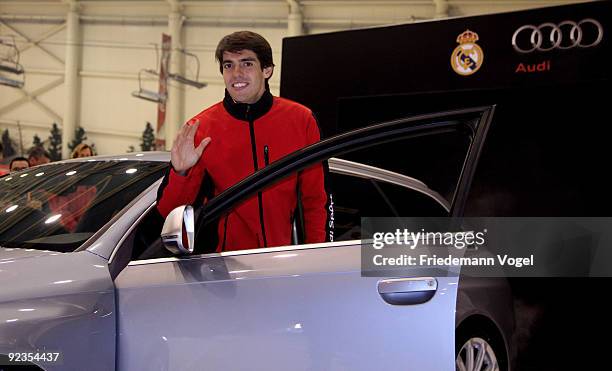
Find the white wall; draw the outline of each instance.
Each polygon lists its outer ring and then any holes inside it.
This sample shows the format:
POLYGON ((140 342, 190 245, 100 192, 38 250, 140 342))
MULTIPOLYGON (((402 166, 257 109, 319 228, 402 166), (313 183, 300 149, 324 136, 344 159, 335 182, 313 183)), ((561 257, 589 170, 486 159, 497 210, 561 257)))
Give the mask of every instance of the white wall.
MULTIPOLYGON (((157 110, 156 104, 132 97, 130 93, 138 88, 137 73, 142 68, 156 68, 156 54, 152 44, 160 44, 162 32, 168 32, 167 22, 171 7, 168 1, 90 1, 79 2, 81 46, 80 93, 78 124, 86 130, 89 143, 94 142, 100 154, 123 153, 131 145, 139 149, 140 137, 147 121, 156 124, 157 110)), ((7 36, 14 35, 20 48, 28 45, 25 38, 36 39, 53 30, 60 30, 48 38, 43 38, 39 44, 46 52, 33 45, 21 53, 21 61, 27 72, 23 90, 0 86, 0 131, 8 128, 13 139, 18 139, 20 126, 24 147, 30 148, 34 133, 46 140, 53 122, 61 123, 66 107, 63 80, 66 51, 66 29, 62 27, 69 5, 61 0, 39 1, 0 1, 0 38, 7 41, 7 36)), ((167 123, 179 126, 185 120, 222 98, 224 85, 213 55, 216 45, 222 36, 240 29, 249 29, 262 34, 273 47, 276 69, 271 82, 272 92, 278 95, 282 38, 287 34, 288 3, 282 0, 246 0, 236 1, 209 0, 205 1, 182 1, 180 11, 185 17, 182 36, 183 47, 200 58, 200 79, 209 84, 203 90, 181 85, 184 95, 181 122, 167 123)), ((369 0, 353 1, 301 0, 306 33, 314 33, 435 18, 435 0, 369 0)), ((526 0, 472 1, 449 0, 448 15, 453 16, 488 13, 564 3, 569 1, 536 1, 526 0)), ((149 90, 157 90, 157 80, 148 80, 143 83, 149 90)), ((195 71, 195 64, 186 58, 186 71, 195 71)))

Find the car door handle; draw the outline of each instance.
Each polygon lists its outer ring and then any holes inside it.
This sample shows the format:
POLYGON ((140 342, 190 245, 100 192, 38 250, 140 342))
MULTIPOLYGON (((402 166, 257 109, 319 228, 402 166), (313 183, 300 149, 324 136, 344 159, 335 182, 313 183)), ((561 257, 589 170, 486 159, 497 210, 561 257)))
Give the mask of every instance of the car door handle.
POLYGON ((394 305, 412 305, 425 303, 433 297, 437 289, 437 279, 430 277, 421 277, 417 278, 411 278, 389 279, 382 280, 378 282, 378 291, 385 302, 394 305))

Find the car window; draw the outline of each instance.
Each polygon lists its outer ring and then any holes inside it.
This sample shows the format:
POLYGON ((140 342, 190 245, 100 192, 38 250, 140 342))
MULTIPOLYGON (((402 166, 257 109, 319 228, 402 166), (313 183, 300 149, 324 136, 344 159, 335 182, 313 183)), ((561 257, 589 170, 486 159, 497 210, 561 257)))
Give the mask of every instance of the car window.
POLYGON ((431 197, 415 190, 379 180, 339 174, 330 173, 331 183, 336 191, 333 193, 334 207, 334 241, 361 239, 361 218, 365 216, 372 217, 396 217, 405 216, 408 210, 412 215, 427 216, 447 216, 448 212, 441 204, 431 197))
POLYGON ((30 248, 63 252, 73 251, 96 232, 145 189, 162 176, 168 163, 136 161, 85 161, 52 164, 15 173, 0 179, 0 245, 4 247, 30 248))
MULTIPOLYGON (((327 161, 317 163, 304 170, 294 172, 263 187, 252 197, 244 200, 225 212, 218 221, 219 251, 236 250, 289 245, 295 240, 291 238, 293 222, 297 225, 298 242, 312 243, 360 238, 360 221, 361 217, 386 216, 447 216, 450 209, 471 142, 469 132, 449 131, 428 135, 408 138, 396 137, 377 144, 342 153, 331 153, 335 157, 355 164, 348 173, 342 171, 334 175, 334 162, 330 161, 330 174, 327 178, 326 187, 332 199, 325 206, 326 211, 333 209, 333 216, 329 212, 326 220, 318 216, 309 218, 317 223, 316 231, 309 223, 308 209, 304 204, 311 202, 306 198, 318 196, 301 185, 299 179, 306 173, 316 168, 327 168, 327 161), (260 225, 259 221, 263 221, 264 228, 253 230, 244 227, 246 218, 256 218, 250 225, 260 225), (319 223, 325 223, 323 240, 320 235, 319 223), (296 205, 288 210, 282 205, 287 201, 296 205), (313 236, 313 229, 318 237, 309 239, 309 233, 313 236), (296 192, 302 197, 296 198, 296 192)), ((196 248, 201 242, 197 239, 196 248)))
POLYGON ((360 150, 340 155, 336 157, 377 167, 412 177, 424 183, 431 189, 442 195, 447 201, 452 202, 470 143, 470 137, 467 132, 457 131, 409 139, 390 141, 365 150, 360 150))

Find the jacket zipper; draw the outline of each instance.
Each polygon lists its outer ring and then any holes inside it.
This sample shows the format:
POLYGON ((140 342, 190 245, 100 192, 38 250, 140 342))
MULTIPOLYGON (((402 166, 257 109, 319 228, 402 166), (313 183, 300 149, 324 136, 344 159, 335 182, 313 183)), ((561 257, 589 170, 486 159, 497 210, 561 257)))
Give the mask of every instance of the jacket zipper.
POLYGON ((264 158, 265 166, 268 166, 269 164, 269 149, 268 145, 265 145, 264 148, 264 158))
MULTIPOLYGON (((258 192, 258 197, 260 210, 260 222, 262 231, 262 235, 264 243, 264 247, 267 247, 267 240, 264 219, 263 197, 262 192, 258 192)), ((264 145, 264 162, 265 166, 269 166, 269 149, 268 145, 264 145)))
MULTIPOLYGON (((252 155, 253 155, 254 171, 258 171, 258 160, 256 150, 256 143, 254 125, 254 120, 252 120, 249 114, 250 110, 250 105, 247 105, 246 113, 246 117, 249 123, 249 127, 251 139, 252 155)), ((258 198, 259 214, 264 247, 267 247, 267 240, 265 230, 264 217, 262 192, 261 191, 257 193, 258 198)))

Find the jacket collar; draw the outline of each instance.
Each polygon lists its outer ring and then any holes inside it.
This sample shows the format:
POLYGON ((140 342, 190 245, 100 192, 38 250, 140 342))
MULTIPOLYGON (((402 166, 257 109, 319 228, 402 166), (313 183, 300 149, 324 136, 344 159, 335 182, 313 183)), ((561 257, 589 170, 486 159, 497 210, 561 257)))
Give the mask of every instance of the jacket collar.
POLYGON ((273 102, 273 97, 269 90, 266 90, 260 99, 256 102, 252 104, 239 103, 235 102, 229 94, 227 90, 225 90, 225 96, 223 102, 225 108, 230 115, 239 120, 245 120, 250 121, 255 120, 263 116, 271 109, 273 102))

